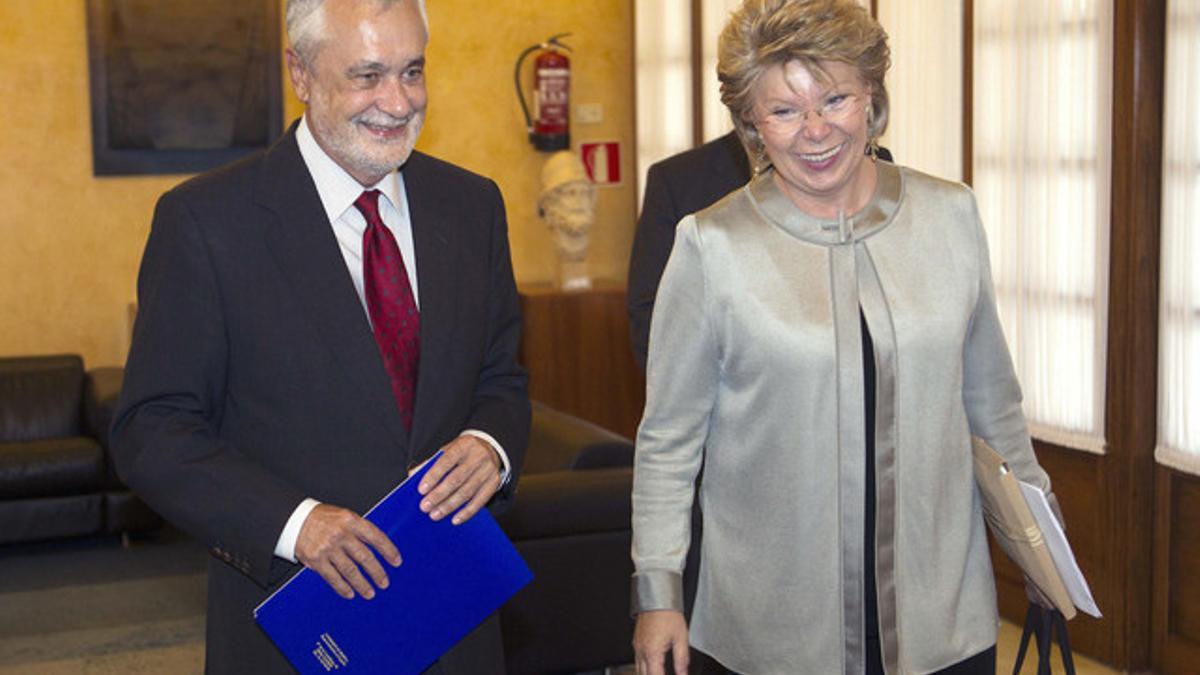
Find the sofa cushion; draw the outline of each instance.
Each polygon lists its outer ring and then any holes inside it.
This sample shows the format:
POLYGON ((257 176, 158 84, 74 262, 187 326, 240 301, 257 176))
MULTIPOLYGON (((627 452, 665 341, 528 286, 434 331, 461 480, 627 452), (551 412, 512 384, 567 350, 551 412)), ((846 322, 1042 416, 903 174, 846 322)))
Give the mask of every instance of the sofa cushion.
POLYGON ((100 491, 106 480, 106 469, 102 449, 96 441, 85 437, 74 437, 43 440, 19 443, 0 443, 0 499, 19 499, 81 494, 100 491))
POLYGON ((21 442, 57 437, 70 437, 81 435, 82 399, 84 374, 82 358, 74 355, 7 358, 0 359, 0 442, 21 442))
POLYGON ((0 544, 86 535, 99 531, 102 525, 103 510, 102 495, 90 494, 40 499, 0 501, 0 544))

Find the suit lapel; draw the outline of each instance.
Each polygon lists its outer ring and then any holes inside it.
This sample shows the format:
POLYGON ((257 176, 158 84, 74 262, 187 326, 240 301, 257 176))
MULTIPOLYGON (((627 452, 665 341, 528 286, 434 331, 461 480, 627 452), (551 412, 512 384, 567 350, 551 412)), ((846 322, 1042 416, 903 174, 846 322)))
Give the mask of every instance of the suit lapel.
POLYGON ((349 385, 348 390, 360 393, 362 407, 375 416, 400 448, 407 448, 407 435, 399 416, 389 380, 372 333, 312 179, 295 144, 294 128, 269 151, 264 160, 264 170, 256 195, 258 202, 276 214, 265 229, 267 244, 281 270, 291 283, 310 323, 315 327, 317 336, 331 351, 349 385))
POLYGON ((415 151, 402 169, 413 234, 420 302, 420 351, 412 433, 414 460, 421 460, 438 449, 421 447, 429 438, 428 420, 437 418, 430 406, 435 405, 436 378, 443 369, 438 366, 444 357, 447 339, 452 333, 454 292, 457 287, 450 237, 454 234, 453 223, 447 222, 449 210, 444 205, 452 197, 439 194, 437 185, 429 179, 424 156, 415 151))

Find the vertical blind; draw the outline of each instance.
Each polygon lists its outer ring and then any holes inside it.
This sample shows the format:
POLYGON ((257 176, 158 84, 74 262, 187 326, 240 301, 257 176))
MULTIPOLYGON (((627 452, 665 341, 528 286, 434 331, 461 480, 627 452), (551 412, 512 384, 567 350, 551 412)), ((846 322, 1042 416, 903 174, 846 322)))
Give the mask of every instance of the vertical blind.
POLYGON ((878 5, 878 20, 888 33, 892 62, 886 81, 890 99, 890 117, 888 129, 879 142, 891 151, 897 163, 952 180, 962 180, 963 82, 963 3, 940 0, 879 0, 878 5))
POLYGON ((988 234, 999 309, 1025 395, 1025 410, 1035 436, 1061 445, 1103 453, 1110 184, 1112 33, 1111 0, 974 0, 973 180, 981 213, 988 234))
POLYGON ((1162 224, 1159 348, 1158 444, 1155 457, 1162 463, 1194 474, 1200 474, 1200 348, 1200 132, 1197 128, 1200 105, 1200 3, 1195 0, 1169 0, 1168 7, 1166 50, 1162 224))
POLYGON ((639 189, 638 204, 642 201, 645 172, 652 163, 692 146, 693 134, 692 105, 691 0, 637 0, 635 7, 636 153, 639 189))
POLYGON ((716 75, 718 38, 728 20, 730 13, 741 4, 741 0, 701 0, 701 57, 702 81, 701 102, 703 112, 702 139, 707 142, 721 136, 733 128, 732 119, 726 107, 720 100, 719 82, 716 75))

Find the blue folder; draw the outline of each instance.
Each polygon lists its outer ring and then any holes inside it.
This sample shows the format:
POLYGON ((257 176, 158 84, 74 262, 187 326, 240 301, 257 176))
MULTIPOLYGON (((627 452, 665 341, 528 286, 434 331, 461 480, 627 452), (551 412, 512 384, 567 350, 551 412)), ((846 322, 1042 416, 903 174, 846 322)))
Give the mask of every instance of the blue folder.
POLYGON ((418 483, 437 456, 371 508, 366 517, 393 539, 403 558, 398 569, 382 563, 389 577, 389 587, 378 591, 374 599, 343 599, 315 572, 304 568, 255 609, 256 621, 300 673, 421 673, 534 577, 486 508, 458 527, 448 518, 435 522, 419 509, 418 483))

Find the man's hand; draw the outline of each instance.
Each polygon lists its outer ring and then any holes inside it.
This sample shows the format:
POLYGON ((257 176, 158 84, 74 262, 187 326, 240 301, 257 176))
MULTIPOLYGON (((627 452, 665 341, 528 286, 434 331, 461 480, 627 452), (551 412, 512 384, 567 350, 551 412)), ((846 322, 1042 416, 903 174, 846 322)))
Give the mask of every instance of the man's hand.
POLYGON ((384 589, 388 587, 388 577, 375 555, 377 551, 393 568, 401 565, 401 556, 389 538, 373 524, 348 509, 322 504, 314 508, 304 521, 296 541, 295 550, 296 559, 321 575, 338 594, 347 599, 353 599, 356 593, 369 600, 375 596, 375 588, 384 589))
POLYGON ((637 675, 664 675, 664 659, 669 652, 673 658, 674 672, 678 675, 686 675, 689 661, 688 630, 682 612, 671 610, 642 611, 637 617, 633 644, 635 651, 635 661, 637 675))
POLYGON ((500 487, 502 462, 496 452, 486 441, 472 435, 461 435, 441 449, 443 454, 426 473, 418 487, 419 493, 424 496, 419 506, 436 522, 454 513, 452 522, 456 525, 466 522, 486 504, 500 487))

